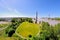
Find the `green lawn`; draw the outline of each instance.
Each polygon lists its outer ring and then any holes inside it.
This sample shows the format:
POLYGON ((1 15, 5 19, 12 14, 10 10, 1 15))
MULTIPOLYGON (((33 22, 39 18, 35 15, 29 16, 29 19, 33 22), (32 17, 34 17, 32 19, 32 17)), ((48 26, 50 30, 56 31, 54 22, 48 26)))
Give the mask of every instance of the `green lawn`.
POLYGON ((23 37, 24 38, 28 38, 30 36, 35 36, 40 32, 40 28, 38 24, 35 24, 27 22, 23 22, 17 29, 16 32, 18 35, 19 36, 23 37))
POLYGON ((0 40, 20 40, 18 38, 14 37, 0 37, 0 40))

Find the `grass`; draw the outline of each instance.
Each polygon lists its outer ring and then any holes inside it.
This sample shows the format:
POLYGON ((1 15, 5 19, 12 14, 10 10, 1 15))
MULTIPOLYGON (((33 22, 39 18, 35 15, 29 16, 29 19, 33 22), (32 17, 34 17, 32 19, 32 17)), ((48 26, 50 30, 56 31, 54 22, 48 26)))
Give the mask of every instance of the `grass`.
POLYGON ((0 37, 0 40, 20 40, 18 38, 14 37, 0 37))
POLYGON ((4 30, 8 27, 10 27, 8 26, 12 23, 7 23, 9 24, 0 24, 0 37, 6 37, 7 35, 6 34, 6 30, 4 30))
POLYGON ((2 23, 4 22, 0 23, 0 28, 4 28, 10 25, 11 23, 12 22, 2 23))
POLYGON ((5 27, 8 25, 6 24, 0 24, 0 28, 5 27))
POLYGON ((15 33, 12 37, 8 37, 6 33, 5 34, 5 29, 1 31, 0 32, 0 40, 19 40, 19 36, 18 38, 16 34, 15 33))
POLYGON ((33 36, 32 37, 37 35, 39 33, 40 29, 39 25, 37 24, 30 23, 26 22, 24 22, 17 28, 16 33, 19 35, 17 36, 21 36, 23 38, 28 38, 29 36, 33 36))

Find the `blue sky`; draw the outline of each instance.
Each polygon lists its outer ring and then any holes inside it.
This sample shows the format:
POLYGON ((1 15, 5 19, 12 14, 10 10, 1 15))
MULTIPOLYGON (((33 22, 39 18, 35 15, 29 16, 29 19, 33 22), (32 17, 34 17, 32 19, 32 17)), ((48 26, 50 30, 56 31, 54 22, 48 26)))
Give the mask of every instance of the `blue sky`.
POLYGON ((35 17, 35 15, 36 11, 37 11, 39 15, 37 16, 42 17, 49 17, 50 14, 50 17, 60 17, 60 0, 0 0, 0 17, 35 17))

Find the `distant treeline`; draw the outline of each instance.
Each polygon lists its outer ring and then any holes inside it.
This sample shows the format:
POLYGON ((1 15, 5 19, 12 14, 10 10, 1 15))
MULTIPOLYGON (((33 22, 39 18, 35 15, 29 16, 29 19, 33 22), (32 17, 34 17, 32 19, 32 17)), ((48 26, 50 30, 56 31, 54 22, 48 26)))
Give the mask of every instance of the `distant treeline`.
POLYGON ((52 20, 60 20, 60 18, 52 18, 52 20))
POLYGON ((25 17, 13 17, 11 18, 0 18, 0 21, 11 21, 13 19, 26 19, 31 20, 31 18, 25 17))

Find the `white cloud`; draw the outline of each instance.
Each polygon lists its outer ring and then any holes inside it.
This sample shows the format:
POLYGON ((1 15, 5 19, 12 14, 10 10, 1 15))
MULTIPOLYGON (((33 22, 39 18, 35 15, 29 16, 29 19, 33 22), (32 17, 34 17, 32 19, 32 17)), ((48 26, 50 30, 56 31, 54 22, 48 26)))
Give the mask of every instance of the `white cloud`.
POLYGON ((24 17, 22 15, 18 15, 18 14, 11 12, 13 13, 1 13, 0 17, 24 17))
POLYGON ((7 10, 9 10, 5 13, 2 13, 2 15, 0 15, 0 17, 17 17, 22 16, 22 12, 21 14, 16 8, 12 8, 9 6, 12 6, 8 4, 10 3, 13 2, 12 3, 16 1, 17 0, 1 0, 0 5, 2 7, 7 10), (9 3, 8 3, 8 2, 9 2, 9 3))

